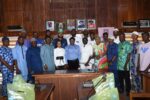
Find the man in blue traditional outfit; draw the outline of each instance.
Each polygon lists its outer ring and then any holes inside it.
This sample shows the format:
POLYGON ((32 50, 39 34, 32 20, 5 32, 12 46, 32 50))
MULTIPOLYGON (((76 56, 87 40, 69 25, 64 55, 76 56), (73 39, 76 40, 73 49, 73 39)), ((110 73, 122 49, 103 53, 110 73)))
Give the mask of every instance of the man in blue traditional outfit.
POLYGON ((109 38, 109 43, 107 47, 107 56, 108 62, 109 68, 108 66, 110 73, 111 71, 114 75, 115 81, 115 86, 118 87, 119 86, 118 73, 117 68, 117 64, 118 50, 118 46, 114 41, 115 38, 112 36, 107 37, 109 38))
POLYGON ((51 42, 51 38, 48 36, 45 37, 45 42, 46 42, 41 48, 41 53, 40 53, 43 65, 44 69, 44 71, 54 72, 55 71, 54 56, 54 47, 51 42))
POLYGON ((28 75, 28 81, 32 81, 30 82, 34 83, 34 78, 33 80, 32 74, 42 73, 43 71, 42 65, 42 61, 40 55, 40 47, 37 47, 37 42, 35 38, 32 38, 31 41, 31 47, 28 48, 26 55, 27 65, 29 74, 28 75))
POLYGON ((18 45, 17 45, 12 49, 13 53, 13 56, 15 61, 17 65, 17 67, 19 70, 24 80, 27 81, 28 72, 26 60, 26 54, 27 48, 24 44, 24 37, 20 36, 19 35, 18 39, 17 43, 18 41, 18 45))
POLYGON ((7 96, 7 85, 8 83, 12 83, 14 74, 14 70, 13 57, 11 48, 7 47, 9 46, 9 38, 5 36, 5 37, 2 38, 2 41, 3 45, 0 49, 0 55, 1 69, 3 79, 2 82, 2 96, 7 96))

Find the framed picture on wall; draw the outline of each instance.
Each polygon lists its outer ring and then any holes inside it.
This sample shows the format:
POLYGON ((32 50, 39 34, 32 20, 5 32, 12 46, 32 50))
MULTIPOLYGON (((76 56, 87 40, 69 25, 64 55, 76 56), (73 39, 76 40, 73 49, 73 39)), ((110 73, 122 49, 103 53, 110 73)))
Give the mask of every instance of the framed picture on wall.
POLYGON ((77 30, 83 30, 87 29, 87 24, 85 19, 77 19, 77 25, 76 23, 77 27, 77 30))
POLYGON ((54 31, 55 29, 55 22, 53 21, 46 21, 46 30, 54 31))
POLYGON ((150 20, 148 19, 140 19, 139 22, 139 27, 142 28, 149 28, 150 26, 150 20))
POLYGON ((99 36, 101 39, 101 41, 105 40, 103 38, 103 33, 107 32, 109 36, 113 36, 114 27, 98 27, 98 32, 99 36))
POLYGON ((96 23, 95 19, 88 19, 87 21, 88 25, 87 23, 88 27, 88 30, 91 30, 96 29, 96 23))
POLYGON ((63 32, 66 28, 66 23, 62 22, 56 22, 55 25, 55 30, 58 32, 63 32))
POLYGON ((71 30, 76 28, 75 25, 76 27, 75 19, 68 19, 67 22, 67 30, 71 30))

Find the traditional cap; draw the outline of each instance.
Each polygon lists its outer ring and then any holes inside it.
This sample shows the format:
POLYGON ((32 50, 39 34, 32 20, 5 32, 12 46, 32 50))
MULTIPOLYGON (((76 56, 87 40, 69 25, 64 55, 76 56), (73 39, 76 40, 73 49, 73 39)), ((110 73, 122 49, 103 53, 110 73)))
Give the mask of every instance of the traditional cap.
POLYGON ((109 36, 108 38, 112 40, 116 39, 113 37, 115 36, 109 36))
POLYGON ((2 41, 9 41, 9 38, 6 36, 5 35, 2 39, 2 41))
POLYGON ((118 28, 114 28, 114 31, 119 31, 119 29, 118 28))
POLYGON ((30 42, 31 41, 32 42, 37 40, 35 38, 31 38, 30 42))
POLYGON ((132 35, 138 35, 140 34, 136 31, 134 31, 133 30, 132 35))

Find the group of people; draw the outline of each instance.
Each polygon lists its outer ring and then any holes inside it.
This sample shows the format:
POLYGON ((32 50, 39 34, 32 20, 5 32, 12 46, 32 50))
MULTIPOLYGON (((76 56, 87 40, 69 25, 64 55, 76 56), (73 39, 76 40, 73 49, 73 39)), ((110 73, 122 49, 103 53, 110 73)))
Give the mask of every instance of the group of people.
POLYGON ((27 33, 23 32, 19 34, 17 42, 15 48, 9 48, 9 38, 5 36, 2 39, 3 46, 0 47, 0 54, 1 70, 3 78, 2 87, 2 95, 7 97, 7 90, 6 92, 7 83, 12 83, 14 72, 14 66, 16 69, 16 73, 21 74, 25 81, 34 82, 32 75, 34 74, 46 72, 53 72, 56 70, 61 70, 66 69, 70 70, 87 69, 97 68, 97 70, 106 70, 114 73, 115 80, 115 84, 118 88, 121 93, 124 92, 124 79, 126 86, 126 93, 129 94, 132 85, 132 90, 140 91, 140 80, 139 71, 147 71, 150 67, 150 60, 148 60, 150 53, 150 48, 149 33, 142 33, 142 38, 144 43, 138 42, 138 38, 139 32, 132 32, 132 44, 125 40, 125 33, 119 33, 118 30, 114 30, 113 36, 110 36, 106 31, 103 35, 103 37, 100 37, 94 33, 84 30, 80 36, 76 35, 76 30, 73 29, 68 37, 64 38, 62 32, 58 34, 55 38, 52 38, 49 30, 46 31, 46 34, 44 39, 39 38, 37 33, 34 32, 32 38, 29 40, 27 37, 27 33), (131 81, 130 80, 130 75, 132 76, 131 81), (103 41, 100 39, 103 38, 103 41))

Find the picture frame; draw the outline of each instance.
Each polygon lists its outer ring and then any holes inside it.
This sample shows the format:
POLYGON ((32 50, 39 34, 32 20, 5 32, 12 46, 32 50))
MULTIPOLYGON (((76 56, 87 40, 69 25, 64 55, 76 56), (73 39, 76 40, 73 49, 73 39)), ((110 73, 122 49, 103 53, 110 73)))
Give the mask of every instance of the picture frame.
POLYGON ((95 30, 96 28, 96 20, 94 19, 88 19, 87 22, 88 30, 95 30))
POLYGON ((140 19, 139 22, 139 27, 142 28, 149 28, 150 26, 150 20, 148 19, 140 19))
POLYGON ((46 21, 46 30, 55 31, 55 22, 53 21, 46 21))
POLYGON ((62 31, 63 32, 66 28, 66 23, 64 22, 57 22, 55 23, 56 29, 54 29, 58 32, 62 31))
POLYGON ((85 19, 77 19, 76 23, 77 29, 78 30, 83 30, 87 29, 87 24, 85 19))
POLYGON ((75 19, 68 19, 67 22, 67 30, 77 29, 76 28, 76 26, 75 19))
POLYGON ((108 36, 113 36, 114 28, 115 27, 98 27, 98 34, 101 39, 101 41, 105 40, 103 38, 103 33, 107 32, 108 34, 108 36))

